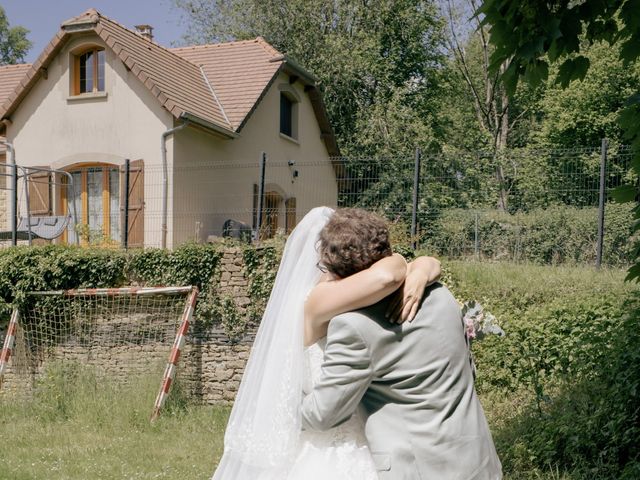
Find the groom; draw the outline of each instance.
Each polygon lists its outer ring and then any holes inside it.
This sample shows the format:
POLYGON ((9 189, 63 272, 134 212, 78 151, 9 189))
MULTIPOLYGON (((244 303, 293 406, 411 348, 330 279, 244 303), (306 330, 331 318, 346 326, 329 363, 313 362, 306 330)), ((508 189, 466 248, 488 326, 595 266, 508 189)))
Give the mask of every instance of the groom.
MULTIPOLYGON (((312 392, 304 398, 302 409, 303 427, 309 430, 326 430, 344 421, 362 404, 367 415, 365 432, 380 480, 496 480, 502 478, 501 467, 482 408, 474 389, 472 370, 459 306, 453 296, 443 285, 437 283, 427 288, 420 307, 413 321, 399 325, 390 323, 385 317, 389 299, 364 309, 336 316, 330 322, 321 379, 312 392)), ((339 235, 321 235, 320 252, 331 251, 320 260, 329 271, 349 270, 351 259, 362 257, 356 252, 386 251, 372 239, 353 240, 358 236, 343 233, 353 227, 353 216, 343 217, 338 209, 324 228, 325 232, 340 231, 339 235), (330 237, 333 245, 325 245, 330 237)))

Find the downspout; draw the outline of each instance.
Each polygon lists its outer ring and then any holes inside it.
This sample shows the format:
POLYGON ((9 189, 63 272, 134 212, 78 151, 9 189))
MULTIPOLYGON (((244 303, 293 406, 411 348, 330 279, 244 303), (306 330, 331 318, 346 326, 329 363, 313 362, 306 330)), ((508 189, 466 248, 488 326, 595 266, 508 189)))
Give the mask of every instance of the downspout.
POLYGON ((17 169, 15 159, 15 151, 11 143, 0 139, 0 143, 5 145, 11 157, 11 189, 10 212, 12 239, 12 245, 17 246, 17 183, 18 185, 17 176, 17 169))
POLYGON ((182 124, 167 130, 161 134, 161 140, 162 166, 163 171, 162 186, 162 225, 161 229, 162 233, 161 245, 162 249, 166 248, 167 234, 167 229, 168 181, 168 173, 167 158, 166 141, 167 137, 184 128, 190 123, 186 119, 182 124))

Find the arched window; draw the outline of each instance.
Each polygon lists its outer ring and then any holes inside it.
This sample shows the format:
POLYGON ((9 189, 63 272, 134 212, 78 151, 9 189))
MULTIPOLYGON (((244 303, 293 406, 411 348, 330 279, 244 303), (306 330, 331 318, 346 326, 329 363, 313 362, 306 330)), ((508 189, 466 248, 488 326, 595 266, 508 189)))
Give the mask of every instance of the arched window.
POLYGON ((79 95, 85 93, 101 92, 105 91, 105 52, 103 48, 98 47, 94 47, 74 56, 74 88, 73 95, 79 95))

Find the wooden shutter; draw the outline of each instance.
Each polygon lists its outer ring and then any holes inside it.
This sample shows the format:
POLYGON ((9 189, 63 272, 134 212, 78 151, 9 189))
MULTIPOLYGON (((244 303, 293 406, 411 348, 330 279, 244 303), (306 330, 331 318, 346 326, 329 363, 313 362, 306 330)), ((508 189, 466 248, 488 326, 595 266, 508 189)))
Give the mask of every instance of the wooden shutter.
MULTIPOLYGON (((9 182, 8 181, 9 177, 7 175, 11 173, 9 168, 5 166, 6 162, 6 153, 0 153, 0 188, 6 188, 9 182)), ((7 192, 5 191, 0 189, 0 192, 7 192)))
MULTIPOLYGON (((124 192, 125 186, 124 174, 121 178, 121 191, 127 195, 129 203, 128 208, 128 221, 127 223, 128 247, 144 247, 144 160, 136 160, 130 162, 130 166, 129 187, 128 192, 124 192)), ((121 199, 121 209, 125 208, 124 195, 121 199)), ((121 235, 125 234, 122 231, 121 235)))
MULTIPOLYGON (((32 171, 29 175, 27 185, 28 183, 29 203, 28 207, 31 216, 47 216, 52 214, 52 200, 51 177, 51 172, 47 171, 32 171)), ((49 168, 47 167, 36 167, 39 168, 49 168)), ((26 217, 26 212, 22 216, 26 217)))
POLYGON ((296 197, 289 197, 285 202, 285 209, 286 213, 285 218, 285 226, 287 234, 291 233, 296 224, 296 197))

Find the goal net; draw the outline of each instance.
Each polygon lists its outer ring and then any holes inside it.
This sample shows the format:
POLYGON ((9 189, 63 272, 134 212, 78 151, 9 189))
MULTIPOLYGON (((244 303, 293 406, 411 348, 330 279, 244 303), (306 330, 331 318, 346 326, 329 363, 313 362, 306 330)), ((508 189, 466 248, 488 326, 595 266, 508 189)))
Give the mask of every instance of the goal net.
POLYGON ((76 363, 94 368, 98 375, 110 377, 124 384, 149 375, 157 377, 159 391, 153 410, 152 419, 157 416, 170 390, 195 306, 197 291, 196 287, 180 287, 89 289, 58 291, 29 292, 20 307, 13 312, 0 357, 0 390, 31 394, 48 365, 56 363, 76 363))

